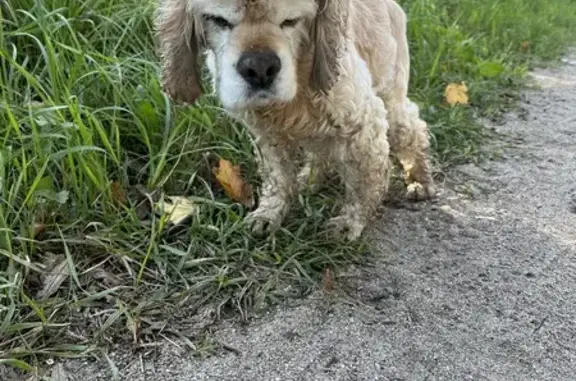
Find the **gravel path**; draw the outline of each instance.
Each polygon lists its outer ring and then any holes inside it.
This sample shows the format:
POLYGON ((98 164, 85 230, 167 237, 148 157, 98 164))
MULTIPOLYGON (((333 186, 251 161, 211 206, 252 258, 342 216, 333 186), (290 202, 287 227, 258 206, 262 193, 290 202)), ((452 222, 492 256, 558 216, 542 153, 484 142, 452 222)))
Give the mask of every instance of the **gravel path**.
MULTIPOLYGON (((494 127, 506 136, 489 150, 504 152, 502 157, 483 166, 465 165, 450 172, 439 202, 411 209, 387 207, 384 217, 371 229, 379 251, 387 254, 359 269, 352 269, 336 282, 340 292, 348 297, 330 299, 320 294, 314 295, 296 306, 282 308, 245 326, 229 323, 216 331, 216 338, 230 347, 221 354, 203 359, 180 353, 171 344, 155 358, 137 359, 118 353, 112 355, 124 380, 186 381, 205 380, 287 381, 291 380, 338 381, 358 380, 415 381, 483 380, 576 381, 576 113, 576 57, 560 68, 543 70, 534 74, 544 88, 527 92, 522 112, 507 116, 505 124, 494 127)), ((106 363, 98 364, 76 361, 65 364, 69 380, 112 380, 106 363)))

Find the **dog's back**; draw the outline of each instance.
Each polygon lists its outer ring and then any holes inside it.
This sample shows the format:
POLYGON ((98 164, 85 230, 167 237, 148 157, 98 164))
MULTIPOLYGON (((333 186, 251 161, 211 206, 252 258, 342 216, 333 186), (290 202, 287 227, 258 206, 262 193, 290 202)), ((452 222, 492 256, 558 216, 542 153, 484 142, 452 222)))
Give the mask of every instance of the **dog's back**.
POLYGON ((391 91, 395 92, 399 99, 406 95, 408 86, 410 62, 406 30, 407 17, 403 9, 393 0, 363 0, 355 2, 351 16, 351 26, 356 46, 362 57, 367 62, 372 75, 373 83, 376 90, 385 101, 392 96, 391 91))

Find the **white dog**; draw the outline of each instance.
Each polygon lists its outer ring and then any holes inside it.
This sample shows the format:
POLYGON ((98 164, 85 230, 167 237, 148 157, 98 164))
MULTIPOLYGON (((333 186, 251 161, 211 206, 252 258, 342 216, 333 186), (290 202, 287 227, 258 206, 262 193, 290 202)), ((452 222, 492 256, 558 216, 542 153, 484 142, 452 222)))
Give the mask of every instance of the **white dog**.
POLYGON ((337 170, 345 182, 346 198, 340 215, 331 220, 331 226, 351 240, 359 237, 387 191, 391 164, 389 154, 396 156, 404 168, 408 199, 424 200, 435 194, 428 156, 429 144, 427 124, 420 119, 418 107, 407 98, 410 59, 406 34, 406 14, 394 0, 161 0, 156 22, 163 66, 162 81, 164 91, 176 102, 193 103, 201 93, 198 55, 204 51, 219 99, 229 114, 246 124, 255 138, 261 154, 260 168, 263 181, 259 206, 248 217, 256 233, 269 232, 279 227, 289 210, 292 201, 312 168, 337 170), (302 149, 307 153, 308 161, 301 169, 298 165, 297 154, 302 149))

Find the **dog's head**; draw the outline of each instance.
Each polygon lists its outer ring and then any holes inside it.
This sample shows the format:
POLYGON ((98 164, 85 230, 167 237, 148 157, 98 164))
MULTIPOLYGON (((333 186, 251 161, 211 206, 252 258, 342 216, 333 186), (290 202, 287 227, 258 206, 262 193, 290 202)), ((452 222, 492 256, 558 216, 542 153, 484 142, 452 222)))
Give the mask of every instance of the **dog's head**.
POLYGON ((198 54, 206 47, 212 51, 218 75, 215 82, 219 96, 224 106, 229 109, 255 108, 275 103, 290 102, 296 95, 299 86, 309 86, 316 91, 325 92, 332 87, 338 75, 338 57, 343 47, 347 23, 348 0, 163 0, 158 26, 163 62, 163 86, 167 93, 177 102, 193 103, 200 94, 198 62, 198 54))

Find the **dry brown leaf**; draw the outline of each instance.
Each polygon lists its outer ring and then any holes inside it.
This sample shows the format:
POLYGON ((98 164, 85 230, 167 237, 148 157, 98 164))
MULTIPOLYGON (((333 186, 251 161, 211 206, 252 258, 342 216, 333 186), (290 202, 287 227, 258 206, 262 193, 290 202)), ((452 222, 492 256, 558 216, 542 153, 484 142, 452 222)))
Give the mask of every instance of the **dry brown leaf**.
POLYGON ((126 199, 126 194, 120 182, 118 181, 114 181, 111 185, 111 194, 113 202, 117 205, 123 205, 126 203, 127 197, 126 199))
POLYGON ((525 52, 529 51, 531 46, 531 42, 529 41, 523 41, 521 44, 521 51, 525 52))
POLYGON ((35 223, 34 226, 33 231, 34 237, 36 237, 41 234, 45 231, 46 227, 44 224, 40 223, 35 223))
POLYGON ((234 165, 229 161, 224 159, 220 159, 218 168, 213 168, 213 172, 217 180, 222 186, 229 197, 235 201, 239 202, 251 209, 254 205, 253 187, 242 178, 239 165, 234 165))
POLYGON ((194 214, 198 211, 198 206, 193 203, 190 199, 184 197, 178 196, 167 196, 166 199, 158 203, 158 207, 162 213, 167 214, 169 221, 176 225, 180 223, 185 219, 190 216, 194 214))
POLYGON ((69 276, 69 271, 66 259, 64 257, 57 265, 53 267, 45 277, 43 284, 43 288, 37 293, 37 299, 41 299, 49 297, 56 293, 62 284, 69 276))
POLYGON ((324 291, 329 293, 333 291, 334 287, 334 279, 332 271, 327 267, 324 271, 322 282, 324 291))
POLYGON ((463 104, 465 105, 469 103, 468 90, 467 85, 463 82, 459 84, 453 83, 448 85, 446 88, 444 93, 447 103, 453 106, 457 104, 463 104))

